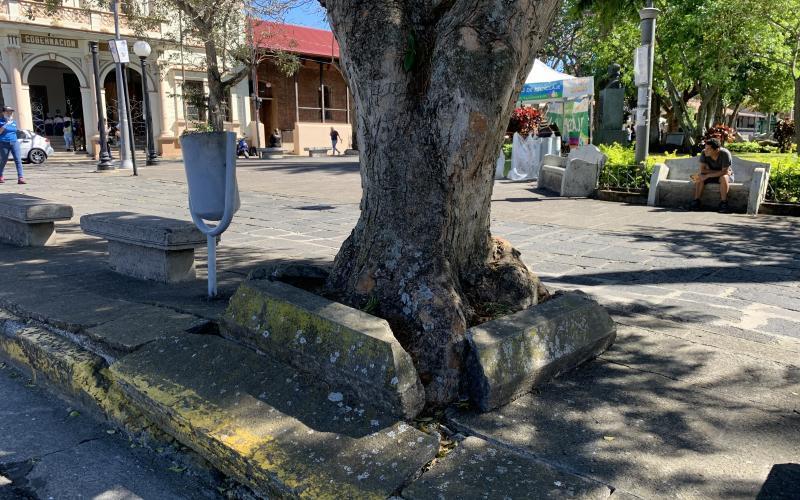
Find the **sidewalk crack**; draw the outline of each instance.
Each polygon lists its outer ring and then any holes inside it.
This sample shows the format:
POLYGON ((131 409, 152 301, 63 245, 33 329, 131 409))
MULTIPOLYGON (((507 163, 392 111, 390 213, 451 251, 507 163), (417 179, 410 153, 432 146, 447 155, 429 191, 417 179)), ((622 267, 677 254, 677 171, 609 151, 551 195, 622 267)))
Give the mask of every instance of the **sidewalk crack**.
POLYGON ((611 360, 602 355, 598 358, 608 363, 623 366, 632 370, 644 373, 649 373, 657 375, 673 381, 679 381, 679 379, 665 374, 650 370, 639 368, 620 362, 611 360))

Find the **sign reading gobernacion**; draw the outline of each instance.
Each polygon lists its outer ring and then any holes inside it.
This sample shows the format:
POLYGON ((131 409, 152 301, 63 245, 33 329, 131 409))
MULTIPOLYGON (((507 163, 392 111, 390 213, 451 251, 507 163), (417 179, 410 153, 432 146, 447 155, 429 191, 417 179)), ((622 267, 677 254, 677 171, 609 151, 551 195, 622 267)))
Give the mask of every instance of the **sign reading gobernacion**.
POLYGON ((78 48, 78 40, 73 39, 27 34, 21 34, 20 37, 22 43, 29 44, 42 45, 66 48, 78 48))

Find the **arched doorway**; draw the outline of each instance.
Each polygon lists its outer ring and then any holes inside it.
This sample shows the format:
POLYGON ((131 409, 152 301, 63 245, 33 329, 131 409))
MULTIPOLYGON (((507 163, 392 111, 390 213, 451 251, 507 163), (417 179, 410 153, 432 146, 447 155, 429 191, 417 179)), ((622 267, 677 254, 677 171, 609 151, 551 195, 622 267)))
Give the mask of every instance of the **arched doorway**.
MULTIPOLYGON (((131 70, 131 68, 126 68, 126 72, 128 91, 128 95, 130 103, 131 128, 132 128, 137 148, 144 148, 146 139, 146 126, 144 114, 143 99, 143 92, 141 76, 138 72, 131 70)), ((112 69, 106 76, 104 80, 105 99, 106 105, 106 115, 109 125, 116 125, 119 123, 117 90, 116 79, 116 69, 112 69)))
POLYGON ((56 60, 42 60, 34 65, 27 73, 27 83, 29 87, 33 125, 36 133, 49 137, 54 148, 58 151, 64 145, 63 134, 63 122, 68 118, 74 125, 74 137, 79 140, 84 135, 80 133, 84 120, 84 112, 82 104, 81 85, 81 80, 71 68, 56 60))

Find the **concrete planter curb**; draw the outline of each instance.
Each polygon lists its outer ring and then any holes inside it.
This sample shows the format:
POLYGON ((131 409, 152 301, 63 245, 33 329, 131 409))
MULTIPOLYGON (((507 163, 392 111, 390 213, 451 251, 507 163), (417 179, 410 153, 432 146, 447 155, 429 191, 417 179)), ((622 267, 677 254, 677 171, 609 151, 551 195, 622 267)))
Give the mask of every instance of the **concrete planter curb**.
POLYGON ((125 398, 109 373, 106 361, 98 355, 55 333, 40 327, 24 323, 22 319, 0 310, 0 359, 5 359, 18 369, 28 374, 38 383, 44 383, 61 395, 76 403, 84 410, 102 419, 109 419, 128 431, 137 434, 145 432, 141 437, 151 441, 161 439, 156 428, 125 398))
POLYGON ((386 498, 405 484, 436 455, 439 447, 438 435, 425 433, 348 398, 332 397, 329 392, 286 365, 258 355, 245 347, 215 336, 191 335, 159 340, 111 365, 109 369, 127 397, 161 428, 198 453, 222 471, 247 485, 264 498, 386 498))
POLYGON ((470 348, 467 361, 470 398, 477 407, 484 412, 504 405, 528 392, 534 387, 574 368, 605 351, 614 342, 617 327, 605 309, 582 292, 569 292, 555 297, 544 303, 496 320, 474 327, 467 331, 466 337, 470 348))
POLYGON ((410 356, 399 344, 386 321, 279 281, 252 278, 242 284, 232 298, 228 309, 221 322, 222 335, 273 357, 315 377, 329 385, 333 391, 353 396, 367 404, 381 408, 397 416, 413 419, 422 409, 425 402, 424 390, 410 356))

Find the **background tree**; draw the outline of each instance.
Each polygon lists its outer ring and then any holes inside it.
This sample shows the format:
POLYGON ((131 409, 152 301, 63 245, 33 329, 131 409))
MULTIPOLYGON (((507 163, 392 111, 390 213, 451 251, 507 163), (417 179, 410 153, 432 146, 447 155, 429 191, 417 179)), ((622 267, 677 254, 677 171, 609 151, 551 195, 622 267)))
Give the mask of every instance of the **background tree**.
MULTIPOLYGON (((754 0, 658 0, 653 3, 662 11, 657 23, 654 75, 654 103, 660 103, 670 116, 670 121, 687 132, 687 145, 701 139, 709 127, 724 122, 733 123, 742 106, 751 105, 760 109, 773 108, 785 103, 785 85, 781 84, 783 71, 775 64, 755 64, 757 53, 766 46, 780 45, 777 35, 768 29, 762 14, 764 7, 754 0), (689 102, 698 102, 696 110, 689 102)), ((590 13, 601 28, 600 36, 595 35, 597 51, 610 47, 606 41, 615 34, 629 44, 638 45, 638 10, 644 6, 644 1, 630 0, 567 0, 575 2, 574 12, 590 13)), ((622 60, 632 60, 631 49, 622 60)), ((798 0, 780 0, 786 3, 796 3, 798 0)))
POLYGON ((490 208, 494 166, 513 107, 537 53, 548 33, 559 0, 322 0, 341 50, 341 62, 356 103, 363 194, 359 222, 336 256, 328 286, 343 301, 357 307, 378 303, 376 314, 388 320, 396 336, 413 357, 431 403, 444 404, 458 396, 465 350, 464 333, 469 326, 494 310, 513 311, 536 303, 540 284, 509 243, 490 235, 490 208))
MULTIPOLYGON (((756 54, 759 59, 768 64, 775 65, 783 71, 786 78, 772 82, 778 85, 788 80, 792 82, 794 90, 793 117, 794 123, 800 123, 800 2, 796 0, 775 0, 768 2, 757 2, 753 0, 747 0, 748 5, 763 19, 761 30, 755 34, 758 47, 756 54)), ((794 141, 800 152, 800 127, 796 127, 794 141)))

